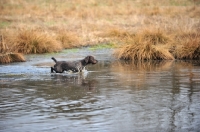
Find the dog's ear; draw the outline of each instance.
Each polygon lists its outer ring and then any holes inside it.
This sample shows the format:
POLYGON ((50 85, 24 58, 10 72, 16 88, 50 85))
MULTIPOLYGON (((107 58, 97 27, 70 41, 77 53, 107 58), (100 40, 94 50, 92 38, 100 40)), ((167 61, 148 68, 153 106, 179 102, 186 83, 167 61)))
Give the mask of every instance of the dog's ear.
POLYGON ((86 56, 84 60, 86 64, 87 64, 89 60, 89 56, 87 56, 87 58, 86 56))

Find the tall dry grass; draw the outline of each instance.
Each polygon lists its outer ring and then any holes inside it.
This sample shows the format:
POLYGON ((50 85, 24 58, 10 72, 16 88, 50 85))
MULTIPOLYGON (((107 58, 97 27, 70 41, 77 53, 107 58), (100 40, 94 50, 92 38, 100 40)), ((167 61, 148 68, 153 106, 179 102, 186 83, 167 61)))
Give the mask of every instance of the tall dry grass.
POLYGON ((171 59, 175 58, 180 59, 193 59, 198 58, 198 38, 200 37, 192 38, 186 34, 185 39, 181 39, 181 31, 185 32, 185 28, 197 33, 200 28, 200 2, 197 0, 139 0, 136 1, 130 0, 123 1, 119 0, 89 0, 85 1, 81 0, 66 1, 60 0, 53 1, 23 0, 0 0, 0 33, 6 36, 5 40, 10 48, 14 51, 22 52, 26 54, 30 53, 34 53, 57 52, 65 48, 80 47, 84 45, 92 45, 102 43, 115 43, 120 44, 120 48, 115 52, 120 52, 121 58, 118 54, 117 58, 134 59, 171 59), (160 34, 155 35, 153 29, 149 29, 150 34, 145 30, 150 27, 157 29, 161 29, 160 34), (190 49, 186 46, 183 45, 190 45, 190 49), (185 54, 190 53, 189 56, 185 54), (144 35, 149 35, 148 37, 144 35))
POLYGON ((19 30, 16 36, 14 36, 11 38, 7 38, 8 40, 7 42, 9 47, 11 48, 11 51, 21 53, 27 54, 34 53, 41 53, 56 52, 60 51, 62 49, 62 45, 58 42, 51 36, 45 33, 40 32, 42 31, 32 30, 19 30))
POLYGON ((18 53, 14 53, 10 52, 10 50, 7 45, 8 44, 5 44, 4 38, 2 34, 0 37, 0 64, 15 62, 24 62, 25 60, 24 56, 22 54, 18 53))
POLYGON ((194 60, 200 59, 200 34, 199 32, 195 32, 194 31, 190 32, 184 32, 177 36, 178 42, 182 44, 177 44, 176 49, 174 52, 174 56, 178 59, 196 59, 194 60))
POLYGON ((132 60, 159 60, 180 59, 200 59, 200 35, 198 31, 196 30, 191 31, 193 32, 183 31, 177 31, 176 34, 173 32, 169 32, 162 30, 154 28, 152 29, 140 29, 143 31, 139 31, 135 33, 136 34, 125 38, 126 39, 122 40, 122 44, 116 49, 114 55, 118 57, 119 59, 132 60))
POLYGON ((8 63, 15 62, 25 62, 26 61, 23 55, 24 54, 18 53, 7 53, 3 54, 0 54, 0 64, 8 63))
POLYGON ((160 29, 155 29, 151 28, 153 29, 145 29, 129 37, 125 38, 124 44, 121 45, 114 53, 118 58, 128 60, 161 60, 174 59, 173 55, 169 52, 168 45, 171 41, 171 39, 165 32, 160 29))

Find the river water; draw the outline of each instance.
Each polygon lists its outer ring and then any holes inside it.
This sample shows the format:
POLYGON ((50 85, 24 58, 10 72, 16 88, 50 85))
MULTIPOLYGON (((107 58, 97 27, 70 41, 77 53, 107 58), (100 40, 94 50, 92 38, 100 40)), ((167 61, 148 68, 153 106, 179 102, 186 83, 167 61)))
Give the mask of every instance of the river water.
POLYGON ((167 61, 137 62, 125 62, 116 60, 111 54, 112 50, 108 49, 91 50, 87 48, 82 49, 67 50, 60 53, 36 55, 26 55, 27 62, 19 63, 13 63, 4 65, 0 65, 0 132, 35 132, 44 131, 50 132, 59 131, 67 131, 71 132, 78 131, 127 132, 131 131, 138 132, 184 131, 182 132, 191 131, 197 132, 200 131, 200 61, 167 61), (83 73, 76 73, 50 74, 50 68, 54 63, 50 58, 53 56, 59 60, 77 60, 83 58, 88 55, 94 55, 99 62, 95 65, 89 65, 83 73))

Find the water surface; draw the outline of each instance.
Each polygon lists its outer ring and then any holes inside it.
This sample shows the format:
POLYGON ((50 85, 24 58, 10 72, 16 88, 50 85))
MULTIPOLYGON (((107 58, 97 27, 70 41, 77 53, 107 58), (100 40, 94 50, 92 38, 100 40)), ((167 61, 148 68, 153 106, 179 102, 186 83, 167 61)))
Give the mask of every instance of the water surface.
POLYGON ((65 51, 57 54, 27 55, 27 62, 21 63, 13 63, 4 65, 0 65, 0 131, 5 132, 15 131, 16 132, 27 131, 25 132, 34 131, 107 131, 111 132, 122 131, 193 131, 200 131, 200 65, 199 61, 158 61, 138 63, 118 61, 111 56, 111 50, 107 49, 97 50, 80 49, 75 52, 65 51), (50 74, 50 68, 54 63, 50 58, 53 56, 59 60, 77 60, 83 58, 88 55, 93 55, 99 60, 98 64, 88 66, 86 72, 74 74, 70 73, 58 74, 50 74))

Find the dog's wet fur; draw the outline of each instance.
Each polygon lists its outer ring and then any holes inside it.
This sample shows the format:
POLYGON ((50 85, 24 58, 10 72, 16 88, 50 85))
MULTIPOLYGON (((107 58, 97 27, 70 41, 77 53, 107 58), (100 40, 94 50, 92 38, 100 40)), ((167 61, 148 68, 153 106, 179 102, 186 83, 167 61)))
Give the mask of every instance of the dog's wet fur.
POLYGON ((89 64, 96 64, 98 61, 92 56, 88 56, 84 58, 84 59, 76 61, 57 61, 54 57, 50 58, 55 61, 53 62, 57 63, 53 66, 55 67, 51 67, 51 73, 55 72, 58 73, 63 73, 65 71, 79 72, 83 72, 81 71, 89 64))

